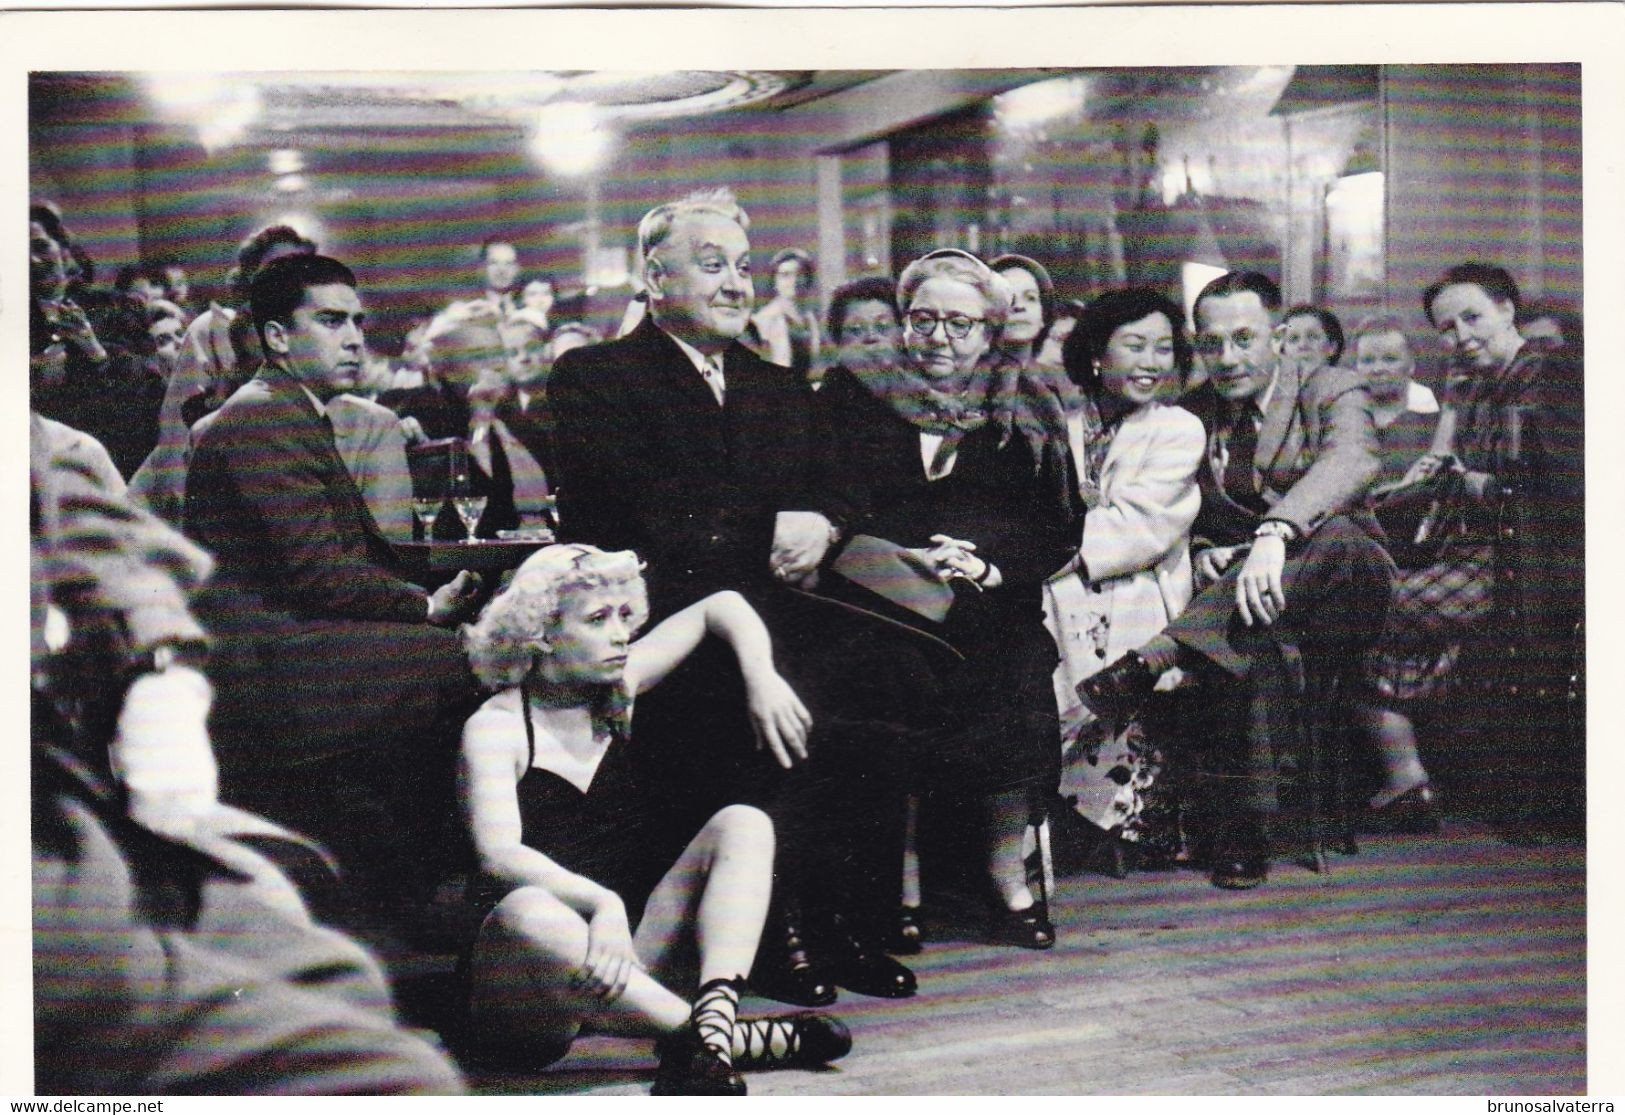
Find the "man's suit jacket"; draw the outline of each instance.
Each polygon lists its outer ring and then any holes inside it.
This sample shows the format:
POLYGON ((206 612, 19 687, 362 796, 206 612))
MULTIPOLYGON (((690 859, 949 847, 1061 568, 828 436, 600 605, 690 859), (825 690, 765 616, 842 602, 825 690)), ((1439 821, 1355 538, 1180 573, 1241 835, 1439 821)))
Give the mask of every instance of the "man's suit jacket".
POLYGON ((635 549, 647 563, 652 609, 660 616, 714 591, 771 584, 769 561, 777 511, 817 509, 839 523, 845 518, 846 503, 823 487, 822 447, 811 392, 787 373, 734 342, 724 353, 725 405, 720 406, 696 368, 672 338, 647 319, 625 338, 571 351, 560 358, 548 387, 557 426, 560 526, 566 537, 611 549, 635 549))
MULTIPOLYGON (((1364 498, 1380 468, 1379 447, 1370 398, 1354 371, 1325 366, 1303 377, 1292 363, 1284 361, 1259 430, 1254 462, 1262 483, 1262 497, 1269 506, 1268 517, 1290 523, 1302 538, 1310 536, 1332 515, 1350 514, 1376 538, 1381 534, 1364 508, 1364 498)), ((1246 542, 1263 516, 1231 499, 1225 492, 1218 440, 1228 423, 1229 404, 1219 397, 1210 383, 1199 388, 1181 404, 1202 419, 1207 432, 1207 453, 1198 474, 1203 504, 1193 532, 1196 548, 1246 542)))
POLYGON ((332 434, 294 378, 268 366, 224 403, 216 418, 199 436, 186 477, 185 529, 219 557, 221 578, 260 595, 270 606, 297 616, 423 623, 427 614, 426 592, 404 579, 392 547, 380 531, 335 448, 332 434))

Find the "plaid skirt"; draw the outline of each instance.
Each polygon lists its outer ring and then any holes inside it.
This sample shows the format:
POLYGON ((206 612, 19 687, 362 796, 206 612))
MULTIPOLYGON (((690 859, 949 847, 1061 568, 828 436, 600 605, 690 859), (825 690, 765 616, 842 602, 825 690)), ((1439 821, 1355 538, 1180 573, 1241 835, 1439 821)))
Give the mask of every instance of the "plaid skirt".
POLYGON ((1384 633, 1368 656, 1365 669, 1367 684, 1384 700, 1413 701, 1436 699, 1449 691, 1464 641, 1492 611, 1494 586, 1494 547, 1488 543, 1453 544, 1442 559, 1417 570, 1403 571, 1396 584, 1384 633))

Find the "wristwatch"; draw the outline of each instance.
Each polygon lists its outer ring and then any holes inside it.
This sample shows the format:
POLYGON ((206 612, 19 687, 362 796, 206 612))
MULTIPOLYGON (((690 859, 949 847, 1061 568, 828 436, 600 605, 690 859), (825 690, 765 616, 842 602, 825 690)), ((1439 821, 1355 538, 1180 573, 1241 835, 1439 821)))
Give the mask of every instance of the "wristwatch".
POLYGON ((1254 538, 1275 537, 1289 544, 1298 538, 1296 529, 1289 523, 1282 520, 1270 519, 1261 523, 1254 531, 1254 538))

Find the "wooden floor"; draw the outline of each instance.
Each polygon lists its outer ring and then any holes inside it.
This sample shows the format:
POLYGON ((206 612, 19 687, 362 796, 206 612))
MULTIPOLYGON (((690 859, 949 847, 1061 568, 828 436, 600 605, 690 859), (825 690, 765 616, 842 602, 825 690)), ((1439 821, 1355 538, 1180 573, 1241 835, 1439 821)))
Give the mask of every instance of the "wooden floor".
MULTIPOLYGON (((844 993, 834 1011, 852 1027, 856 1048, 836 1068, 749 1075, 752 1095, 1107 1094, 1237 1095, 1242 1094, 1574 1094, 1586 1091, 1585 874, 1582 844, 1516 848, 1476 821, 1457 821, 1437 837, 1364 837, 1358 857, 1335 857, 1329 878, 1288 863, 1255 892, 1221 892, 1196 872, 1139 873, 1123 881, 1088 873, 1060 880, 1054 911, 1061 941, 1048 954, 982 945, 971 930, 943 932, 912 962, 921 983, 918 997, 897 1003, 844 993)), ((476 1093, 640 1094, 648 1091, 653 1065, 647 1042, 587 1037, 556 1065, 528 1074, 469 1067, 476 1093)), ((746 1009, 788 1009, 747 998, 746 1009)))

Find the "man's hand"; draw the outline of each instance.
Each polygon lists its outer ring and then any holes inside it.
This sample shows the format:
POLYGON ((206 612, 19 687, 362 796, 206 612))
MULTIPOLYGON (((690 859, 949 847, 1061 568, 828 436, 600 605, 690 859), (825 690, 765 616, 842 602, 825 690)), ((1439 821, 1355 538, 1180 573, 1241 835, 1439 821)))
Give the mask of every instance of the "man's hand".
POLYGON ((136 820, 154 830, 171 833, 183 828, 217 805, 218 773, 206 726, 214 691, 202 673, 188 667, 172 666, 166 671, 139 675, 127 690, 108 755, 112 770, 129 795, 129 810, 136 820))
POLYGON ((466 570, 459 573, 453 581, 436 590, 428 598, 428 622, 438 626, 453 626, 469 616, 472 612, 482 581, 478 573, 466 570))
POLYGON ((624 906, 619 897, 610 892, 605 892, 606 896, 597 906, 588 923, 588 948, 583 964, 576 977, 576 982, 605 1002, 613 1002, 621 997, 633 972, 643 968, 635 953, 624 906))
POLYGON ((1401 488, 1426 481, 1443 470, 1464 471, 1463 467, 1453 455, 1430 453, 1419 458, 1407 471, 1400 483, 1401 488))
POLYGON ((815 575, 830 545, 833 532, 831 522, 822 514, 815 511, 779 511, 776 517, 774 538, 770 555, 770 564, 775 578, 797 586, 807 585, 815 575))
POLYGON ((1195 559, 1195 568, 1199 582, 1204 585, 1213 583, 1222 578, 1224 574, 1246 547, 1240 546, 1216 546, 1199 552, 1195 559))
POLYGON ((399 420, 400 431, 406 444, 410 446, 429 440, 426 433, 418 419, 407 415, 399 420))
POLYGON ((791 769, 797 761, 808 758, 806 743, 812 724, 811 715, 783 677, 770 667, 755 671, 745 679, 747 691, 747 704, 758 747, 770 750, 781 767, 791 769))
POLYGON ((1286 608, 1282 579, 1286 555, 1286 542, 1278 536, 1263 535, 1256 538, 1238 577, 1236 593, 1237 608, 1247 626, 1272 624, 1286 608))

